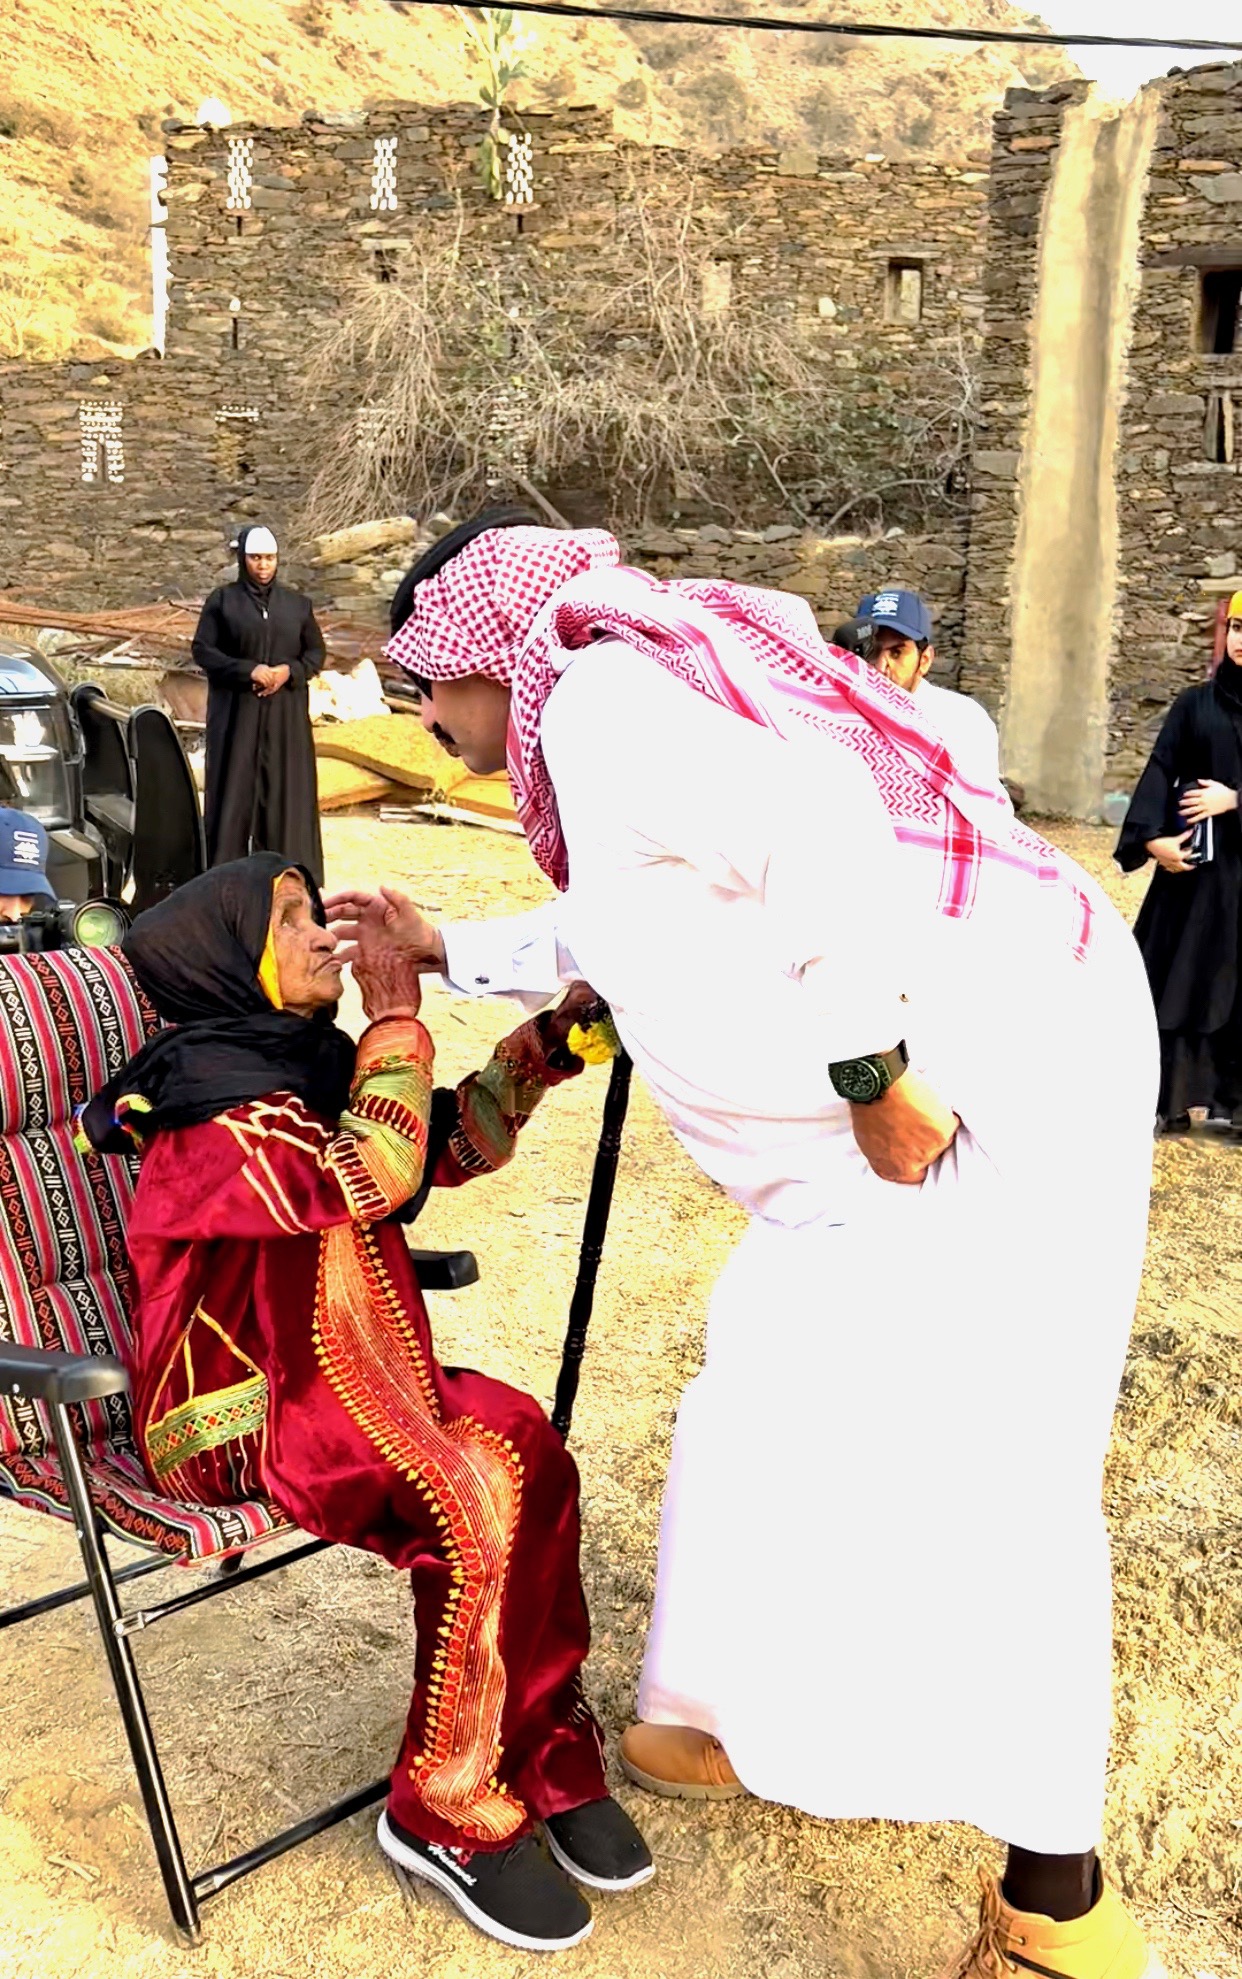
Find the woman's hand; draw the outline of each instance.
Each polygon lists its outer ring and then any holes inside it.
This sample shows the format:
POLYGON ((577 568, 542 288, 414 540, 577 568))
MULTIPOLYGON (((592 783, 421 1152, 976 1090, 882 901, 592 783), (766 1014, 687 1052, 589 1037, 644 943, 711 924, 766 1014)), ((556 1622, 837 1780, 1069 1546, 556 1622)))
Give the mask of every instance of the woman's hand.
POLYGON ((421 977, 385 922, 385 902, 376 895, 356 920, 356 943, 349 956, 362 999, 364 1012, 372 1023, 390 1017, 418 1017, 421 1006, 421 977))
POLYGON ((377 894, 355 889, 343 891, 325 897, 324 908, 330 925, 341 941, 349 946, 347 959, 353 960, 353 949, 364 916, 373 912, 380 914, 385 930, 419 973, 445 973, 447 963, 443 941, 438 930, 413 901, 396 889, 383 886, 377 894))
POLYGON ((275 667, 259 666, 252 671, 252 680, 259 682, 256 691, 260 698, 268 698, 287 684, 290 678, 290 669, 286 664, 275 667))
POLYGON ((1154 839, 1146 843, 1146 850, 1163 870, 1172 873, 1187 873, 1197 870, 1196 865, 1184 857, 1184 851, 1193 835, 1193 829, 1179 836, 1171 836, 1154 839))
POLYGON ((942 1102, 925 1080, 909 1068, 879 1099, 866 1105, 852 1104, 850 1110, 855 1140, 872 1170, 884 1181, 909 1185, 921 1183, 932 1165, 952 1144, 960 1123, 957 1116, 942 1102))
POLYGON ((545 1014, 543 1021, 545 1040, 551 1050, 566 1047, 570 1031, 575 1024, 584 1025, 591 1011, 602 1001, 592 987, 583 981, 575 981, 569 988, 559 1003, 545 1014))
POLYGON ((1211 779, 1202 779, 1182 792, 1179 804, 1179 812, 1190 824, 1196 824, 1207 817, 1219 815, 1238 808, 1238 792, 1225 784, 1211 779))

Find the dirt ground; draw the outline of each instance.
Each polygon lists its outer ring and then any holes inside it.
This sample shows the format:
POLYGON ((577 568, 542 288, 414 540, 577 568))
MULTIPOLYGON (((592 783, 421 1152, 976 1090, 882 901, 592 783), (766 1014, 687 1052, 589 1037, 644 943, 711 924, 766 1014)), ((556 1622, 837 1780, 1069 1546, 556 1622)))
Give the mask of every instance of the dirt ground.
MULTIPOLYGON (((1176 1976, 1242 1979, 1242 1489, 1239 1333, 1242 1329, 1242 1150, 1199 1138, 1158 1146, 1150 1253, 1107 1484, 1117 1572, 1116 1726, 1105 1844, 1107 1861, 1176 1976)), ((208 1907, 204 1947, 187 1953, 171 1939, 112 1698, 89 1616, 81 1609, 0 1634, 0 1979, 389 1979, 473 1979, 534 1973, 541 1962, 479 1939, 437 1897, 412 1895, 384 1864, 364 1815, 244 1881, 208 1907)), ((192 1867, 219 1860, 326 1799, 387 1770, 404 1713, 410 1664, 406 1588, 382 1563, 340 1549, 153 1629, 137 1646, 192 1867)), ((703 1808, 651 1801, 617 1781, 659 1858, 656 1882, 632 1897, 596 1901, 596 1931, 569 1968, 586 1979, 923 1979, 969 1927, 975 1865, 996 1861, 995 1846, 969 1829, 819 1822, 750 1800, 703 1808)), ((573 1440, 583 1476, 586 1581, 596 1631, 588 1684, 610 1739, 627 1723, 651 1596, 659 1500, 678 1392, 698 1363, 706 1295, 742 1218, 688 1163, 641 1090, 636 1091, 573 1440)), ((483 1266, 480 1286, 434 1303, 443 1357, 476 1364, 551 1397, 605 1077, 596 1071, 547 1103, 508 1174, 433 1200, 419 1231, 423 1243, 474 1247, 483 1266)), ((475 829, 394 826, 347 817, 326 824, 332 879, 405 879, 429 906, 459 916, 518 910, 544 892, 522 842, 475 829)), ((72 1533, 43 1516, 0 1510, 0 1602, 48 1590, 76 1572, 72 1533)), ((503 1007, 460 1003, 434 990, 428 1002, 443 1078, 469 1070, 507 1026, 503 1007)), ((1021 1627, 1022 1602, 1057 1595, 996 1577, 980 1559, 962 1628, 1021 1627)), ((1072 827, 1057 834, 1133 911, 1143 883, 1114 880, 1105 833, 1072 827)))

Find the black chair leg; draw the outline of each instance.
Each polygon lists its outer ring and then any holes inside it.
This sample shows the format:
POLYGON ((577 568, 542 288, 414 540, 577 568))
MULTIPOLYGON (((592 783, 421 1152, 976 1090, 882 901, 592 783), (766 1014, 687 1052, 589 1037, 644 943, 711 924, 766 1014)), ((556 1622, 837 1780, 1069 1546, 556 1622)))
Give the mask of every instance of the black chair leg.
POLYGON ((67 1406, 53 1403, 51 1411, 56 1444, 88 1580, 173 1922, 190 1946, 201 1940, 199 1908, 169 1801, 130 1644, 118 1627, 122 1613, 115 1583, 93 1507, 81 1452, 67 1406))

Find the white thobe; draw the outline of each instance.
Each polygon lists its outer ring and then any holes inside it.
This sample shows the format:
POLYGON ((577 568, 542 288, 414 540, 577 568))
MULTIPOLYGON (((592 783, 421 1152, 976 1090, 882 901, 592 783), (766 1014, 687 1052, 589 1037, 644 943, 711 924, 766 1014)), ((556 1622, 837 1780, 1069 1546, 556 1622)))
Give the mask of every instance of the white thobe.
POLYGON ((990 788, 1000 781, 999 735, 995 724, 982 704, 970 697, 924 680, 918 686, 915 697, 919 710, 934 727, 948 745, 956 763, 970 782, 990 788))
POLYGON ((639 1692, 642 1717, 715 1732, 749 1789, 820 1816, 966 1820, 1027 1849, 1077 1853, 1098 1840, 1109 1722, 1111 1594, 1100 1475, 1143 1256, 1156 1074, 1155 1026, 1141 962, 1126 926, 1083 874, 1098 911, 1094 950, 1086 965, 1069 956, 1066 911, 1032 880, 1004 877, 969 921, 949 922, 923 906, 862 759, 821 737, 789 742, 714 705, 650 661, 614 643, 573 660, 546 703, 541 736, 569 852, 571 885, 554 910, 487 934, 449 933, 450 977, 533 993, 536 975, 581 974, 609 1001, 620 1035, 683 1145, 753 1216, 710 1301, 705 1365, 682 1399, 663 1514, 655 1611, 639 1692), (883 1184, 864 1162, 826 1069, 831 1061, 889 1048, 899 1039, 963 1121, 956 1143, 920 1188, 883 1184), (525 947, 526 983, 507 983, 506 941, 525 947))

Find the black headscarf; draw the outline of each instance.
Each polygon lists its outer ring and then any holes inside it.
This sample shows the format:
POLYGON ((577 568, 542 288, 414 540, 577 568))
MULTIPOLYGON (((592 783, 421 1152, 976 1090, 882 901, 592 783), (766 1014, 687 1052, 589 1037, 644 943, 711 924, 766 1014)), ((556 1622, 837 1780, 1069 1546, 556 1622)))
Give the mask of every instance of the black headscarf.
POLYGON ((259 985, 258 971, 267 939, 275 880, 285 871, 296 870, 306 883, 316 921, 325 924, 319 889, 307 871, 278 854, 265 852, 216 867, 189 882, 137 918, 121 946, 140 984, 171 1028, 156 1034, 84 1109, 81 1125, 92 1145, 102 1153, 129 1150, 133 1144, 115 1120, 118 1100, 136 1094, 147 1106, 134 1117, 143 1134, 205 1122, 236 1105, 277 1092, 293 1092, 314 1112, 335 1121, 345 1107, 355 1063, 355 1043, 334 1024, 335 1007, 309 1020, 274 1008, 259 985))
POLYGON ((1214 691, 1217 699, 1235 720, 1242 715, 1242 665, 1232 661, 1226 653, 1219 663, 1213 678, 1214 691))
POLYGON ((238 565, 238 580, 243 588, 261 608, 266 608, 276 581, 276 574, 265 583, 260 583, 248 570, 246 562, 246 541, 257 525, 252 524, 241 530, 236 538, 238 565))

